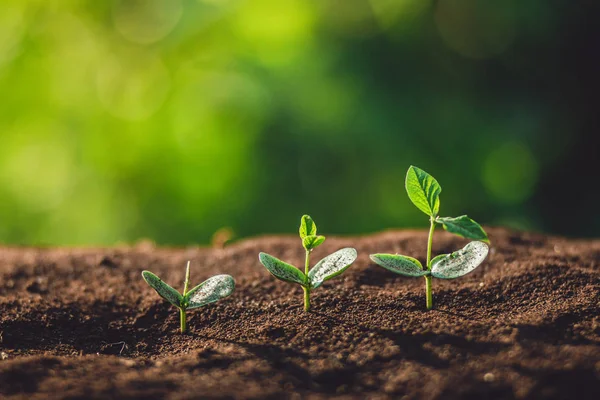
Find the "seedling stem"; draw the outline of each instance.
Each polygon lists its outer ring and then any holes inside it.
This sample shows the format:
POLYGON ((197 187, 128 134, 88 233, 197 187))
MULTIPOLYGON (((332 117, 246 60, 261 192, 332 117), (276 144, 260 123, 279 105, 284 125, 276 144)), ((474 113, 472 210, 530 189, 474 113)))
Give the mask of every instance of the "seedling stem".
POLYGON ((186 313, 185 309, 181 308, 179 308, 180 314, 180 333, 185 333, 187 329, 186 321, 187 321, 186 313))
MULTIPOLYGON (((303 286, 304 294, 304 309, 307 313, 310 309, 310 288, 305 286, 303 286)), ((308 276, 310 264, 310 254, 311 250, 306 250, 305 257, 305 275, 307 275, 308 276)))
POLYGON ((183 296, 185 296, 186 295, 188 291, 188 287, 190 278, 190 261, 188 261, 186 267, 186 272, 184 284, 183 296))
MULTIPOLYGON (((180 313, 180 332, 185 333, 187 329, 187 322, 186 309, 187 305, 184 304, 183 307, 179 307, 180 313)), ((190 277, 190 261, 188 261, 186 267, 186 271, 184 284, 183 297, 187 295, 190 277)))
MULTIPOLYGON (((430 219, 430 227, 428 239, 428 243, 426 264, 426 268, 431 272, 431 260, 432 246, 433 236, 435 228, 435 220, 433 216, 430 219)), ((426 287, 426 306, 427 310, 431 310, 433 306, 432 293, 432 275, 425 275, 426 287)))

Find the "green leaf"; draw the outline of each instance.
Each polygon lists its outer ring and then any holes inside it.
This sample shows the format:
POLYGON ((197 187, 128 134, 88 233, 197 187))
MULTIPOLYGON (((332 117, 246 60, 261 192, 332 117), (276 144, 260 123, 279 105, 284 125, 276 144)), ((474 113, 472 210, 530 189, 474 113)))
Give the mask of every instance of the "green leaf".
POLYGON ((429 270, 424 270, 419 260, 408 256, 388 254, 372 254, 370 257, 372 261, 390 271, 404 276, 415 277, 424 276, 429 274, 429 270))
POLYGON ((448 256, 448 254, 441 254, 435 257, 430 261, 430 265, 432 265, 442 259, 448 256))
POLYGON ((488 246, 484 243, 479 241, 469 242, 463 249, 447 255, 442 255, 435 257, 432 261, 431 275, 437 278, 448 279, 452 279, 460 277, 472 271, 476 268, 483 262, 487 255, 489 250, 488 246))
POLYGON ((229 275, 222 274, 214 276, 193 288, 189 292, 185 297, 185 301, 187 304, 187 309, 194 309, 217 301, 222 298, 229 296, 234 291, 235 285, 234 279, 229 275))
POLYGON ((482 241, 488 243, 489 241, 487 234, 479 224, 466 215, 463 215, 455 218, 448 217, 438 218, 437 217, 436 222, 441 223, 444 229, 452 233, 465 238, 482 241))
POLYGON ((164 299, 177 307, 181 306, 183 300, 183 296, 175 289, 163 281, 156 275, 149 271, 143 271, 142 274, 143 279, 164 299))
POLYGON ((343 273, 357 258, 357 251, 353 248, 344 248, 327 256, 318 262, 310 271, 308 275, 308 279, 310 283, 311 288, 318 288, 323 282, 343 273))
POLYGON ((302 239, 304 248, 309 251, 317 247, 325 241, 325 237, 320 235, 310 235, 308 236, 307 236, 302 239))
POLYGON ((434 217, 438 215, 440 205, 439 196, 441 192, 441 188, 437 181, 430 175, 426 172, 412 165, 408 170, 406 177, 405 185, 408 196, 415 206, 428 215, 434 217))
POLYGON ((307 276, 297 268, 274 257, 268 254, 260 252, 259 256, 259 260, 267 269, 274 276, 279 279, 287 282, 298 283, 304 286, 307 286, 307 276))
POLYGON ((299 230, 300 237, 303 239, 308 236, 313 236, 317 234, 317 229, 316 225, 312 219, 309 215, 303 215, 301 219, 301 224, 299 230))

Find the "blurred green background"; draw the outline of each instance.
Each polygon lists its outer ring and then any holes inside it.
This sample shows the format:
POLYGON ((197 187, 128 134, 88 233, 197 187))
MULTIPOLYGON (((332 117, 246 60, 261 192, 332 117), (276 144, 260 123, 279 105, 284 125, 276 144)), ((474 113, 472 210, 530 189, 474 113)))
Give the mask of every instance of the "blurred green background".
POLYGON ((400 227, 426 227, 428 218, 410 204, 402 186, 406 170, 411 163, 433 174, 442 186, 442 215, 467 214, 481 223, 576 236, 597 236, 600 228, 597 181, 599 58, 598 2, 451 0, 139 0, 108 1, 78 0, 3 0, 0 15, 0 242, 15 244, 49 245, 112 244, 149 238, 161 244, 207 244, 218 229, 231 228, 236 238, 265 233, 296 232, 301 214, 311 213, 324 234, 358 234, 400 227))

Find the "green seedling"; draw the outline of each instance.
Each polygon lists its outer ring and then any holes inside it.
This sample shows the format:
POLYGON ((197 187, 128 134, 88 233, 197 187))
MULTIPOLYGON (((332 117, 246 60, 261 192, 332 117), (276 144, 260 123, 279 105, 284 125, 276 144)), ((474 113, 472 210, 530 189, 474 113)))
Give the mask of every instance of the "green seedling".
POLYGON ((397 274, 412 277, 424 276, 426 284, 426 306, 428 310, 433 307, 432 296, 432 277, 444 279, 454 279, 462 276, 472 271, 481 264, 488 254, 488 247, 484 242, 489 243, 487 235, 481 226, 469 217, 464 215, 454 218, 438 216, 440 201, 441 188, 437 181, 430 175, 417 167, 411 166, 407 173, 405 185, 408 196, 415 206, 430 217, 430 227, 428 239, 426 262, 426 268, 415 258, 402 255, 382 254, 374 254, 370 255, 371 260, 383 267, 397 274), (476 240, 468 244, 462 249, 450 254, 443 254, 431 259, 431 251, 434 231, 437 224, 441 224, 445 230, 462 237, 476 240))
POLYGON ((181 333, 185 333, 187 329, 187 323, 186 310, 198 308, 217 301, 230 295, 233 291, 235 287, 235 280, 229 275, 217 275, 212 277, 188 291, 190 276, 190 263, 188 260, 186 271, 183 294, 181 294, 175 289, 163 281, 156 275, 149 271, 142 271, 142 278, 164 299, 179 309, 180 313, 180 329, 181 333))
POLYGON ((310 260, 310 253, 325 241, 325 237, 317 234, 317 228, 314 222, 310 216, 304 215, 301 219, 301 223, 299 233, 305 252, 305 269, 304 274, 301 270, 270 255, 262 252, 259 255, 259 260, 273 276, 283 281, 300 284, 304 291, 304 311, 310 311, 310 292, 314 289, 318 288, 323 282, 341 274, 357 259, 357 251, 353 248, 344 248, 333 253, 320 260, 309 272, 310 260))

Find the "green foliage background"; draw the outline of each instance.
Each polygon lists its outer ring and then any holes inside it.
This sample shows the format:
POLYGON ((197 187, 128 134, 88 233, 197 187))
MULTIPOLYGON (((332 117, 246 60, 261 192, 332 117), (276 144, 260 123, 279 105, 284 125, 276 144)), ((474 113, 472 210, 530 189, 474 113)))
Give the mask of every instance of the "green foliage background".
MULTIPOLYGON (((585 89, 591 82, 574 80, 571 73, 598 71, 579 68, 577 50, 567 56, 574 64, 563 62, 564 53, 575 39, 591 37, 577 28, 587 12, 540 0, 491 2, 480 0, 158 0, 101 1, 83 0, 4 0, 0 18, 0 242, 55 245, 106 244, 149 238, 163 244, 208 243, 215 231, 229 226, 237 238, 261 233, 296 232, 301 214, 311 214, 324 234, 357 234, 395 227, 427 226, 421 212, 411 205, 402 187, 408 165, 415 164, 435 176, 442 186, 441 207, 444 215, 468 214, 479 222, 583 236, 595 234, 600 226, 599 218, 584 211, 599 199, 592 190, 568 216, 568 197, 556 193, 554 184, 569 176, 559 175, 587 146, 590 110, 576 107, 586 102, 585 89)), ((584 184, 594 173, 585 164, 573 182, 584 184)))

